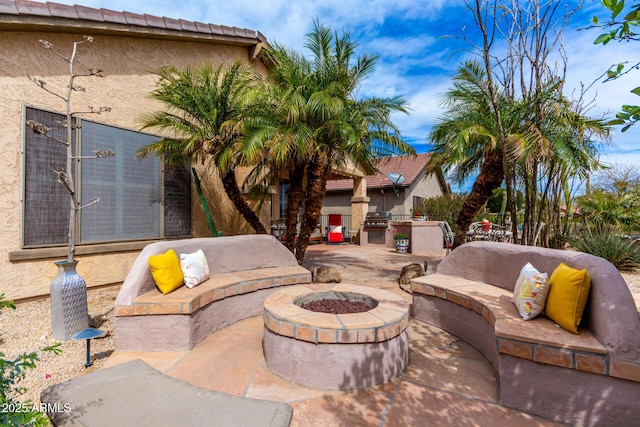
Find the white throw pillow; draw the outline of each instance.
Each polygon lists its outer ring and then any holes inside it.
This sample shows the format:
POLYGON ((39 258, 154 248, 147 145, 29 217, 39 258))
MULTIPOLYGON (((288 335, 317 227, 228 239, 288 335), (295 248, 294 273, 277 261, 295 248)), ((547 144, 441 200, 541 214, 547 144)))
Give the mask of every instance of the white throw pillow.
POLYGON ((202 250, 198 250, 197 252, 189 254, 180 254, 180 263, 184 278, 185 285, 189 288, 192 288, 196 286, 209 278, 209 269, 206 258, 202 250))
POLYGON ((548 274, 539 272, 531 263, 527 263, 522 269, 515 286, 512 300, 524 320, 528 320, 532 319, 543 312, 547 297, 550 288, 548 274))

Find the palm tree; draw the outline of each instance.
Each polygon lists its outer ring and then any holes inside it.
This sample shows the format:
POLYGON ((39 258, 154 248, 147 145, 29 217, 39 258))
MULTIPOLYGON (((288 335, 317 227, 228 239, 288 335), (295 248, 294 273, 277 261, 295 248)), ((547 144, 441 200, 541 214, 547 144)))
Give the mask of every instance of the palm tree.
POLYGON ((326 181, 333 168, 341 168, 348 160, 359 164, 372 173, 380 156, 394 154, 415 154, 415 149, 401 140, 398 130, 389 118, 392 111, 407 112, 407 103, 401 98, 377 98, 361 100, 355 99, 355 91, 375 67, 377 56, 365 55, 353 59, 357 43, 352 41, 348 32, 333 35, 328 27, 315 22, 313 31, 307 35, 305 46, 313 53, 310 59, 275 43, 266 52, 273 65, 268 76, 269 86, 265 102, 261 103, 252 119, 247 120, 245 147, 253 147, 253 153, 262 152, 264 168, 276 173, 287 172, 291 185, 287 194, 287 246, 295 252, 298 262, 302 264, 310 236, 317 224, 326 190, 326 181), (302 217, 297 243, 294 236, 300 210, 302 217))
POLYGON ((153 153, 165 156, 168 163, 181 164, 204 163, 210 160, 215 165, 227 195, 237 210, 257 233, 268 233, 239 188, 236 176, 236 168, 242 162, 237 155, 235 144, 241 133, 241 113, 251 78, 251 73, 244 70, 240 62, 235 62, 227 71, 221 66, 214 69, 210 63, 181 70, 171 66, 162 68, 154 72, 159 78, 156 89, 151 93, 151 97, 163 103, 167 110, 155 112, 144 117, 144 128, 155 128, 171 132, 173 136, 164 138, 146 147, 141 154, 146 155, 153 153))
MULTIPOLYGON (((464 202, 456 222, 457 228, 454 240, 454 248, 464 243, 467 230, 478 212, 504 180, 504 157, 503 148, 494 117, 490 94, 487 89, 485 72, 478 62, 469 59, 460 67, 454 79, 453 88, 447 92, 443 102, 447 109, 431 131, 430 138, 434 146, 427 166, 430 171, 442 166, 445 171, 451 171, 455 165, 453 179, 460 184, 475 172, 480 171, 470 193, 464 202)), ((501 104, 505 110, 501 116, 504 123, 508 118, 507 109, 508 103, 505 98, 501 104)))
MULTIPOLYGON (((444 103, 448 108, 444 116, 433 128, 431 136, 434 146, 429 164, 430 169, 440 165, 449 171, 455 166, 454 177, 460 184, 478 170, 478 175, 458 217, 454 247, 464 243, 466 230, 494 190, 500 186, 505 177, 505 165, 509 165, 509 171, 518 174, 512 181, 523 183, 531 198, 540 197, 537 190, 539 181, 544 180, 546 184, 545 189, 564 184, 571 176, 584 175, 596 165, 595 152, 592 136, 604 137, 607 130, 602 121, 592 119, 574 111, 575 107, 568 102, 561 92, 562 85, 552 80, 541 86, 535 96, 517 100, 497 92, 499 102, 493 104, 486 83, 486 74, 480 64, 475 61, 467 61, 460 68, 454 79, 453 88, 446 93, 444 103), (502 134, 497 127, 493 105, 499 105, 502 134)), ((535 202, 525 217, 524 229, 530 231, 524 235, 536 235, 531 230, 542 221, 542 204, 537 210, 535 202)), ((534 244, 533 239, 529 239, 525 244, 534 244)))

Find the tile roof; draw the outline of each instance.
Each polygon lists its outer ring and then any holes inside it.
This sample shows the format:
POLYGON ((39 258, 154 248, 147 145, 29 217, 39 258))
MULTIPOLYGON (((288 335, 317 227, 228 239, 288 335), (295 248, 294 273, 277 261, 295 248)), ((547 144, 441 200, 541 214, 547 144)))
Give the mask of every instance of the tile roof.
MULTIPOLYGON (((418 154, 415 158, 411 156, 405 157, 396 156, 387 160, 383 160, 378 166, 379 172, 375 175, 368 175, 365 177, 367 181, 367 188, 383 188, 392 186, 391 182, 386 176, 387 173, 392 172, 400 173, 405 177, 405 181, 398 187, 409 187, 424 168, 430 156, 427 152, 422 154, 418 154)), ((327 191, 344 190, 349 190, 353 189, 353 181, 349 179, 341 180, 327 180, 327 191)))
MULTIPOLYGON (((11 17, 20 18, 37 18, 42 19, 53 18, 65 20, 67 25, 77 28, 105 28, 105 24, 113 24, 119 26, 126 26, 128 32, 137 32, 146 33, 156 30, 177 31, 197 36, 207 36, 249 45, 267 41, 265 36, 258 31, 240 28, 155 16, 146 14, 142 15, 125 11, 120 12, 102 8, 98 9, 77 5, 67 5, 51 2, 40 2, 25 0, 0 0, 0 28, 9 24, 14 24, 18 23, 16 18, 12 23, 11 17)), ((30 25, 38 25, 40 22, 29 22, 30 25)), ((59 26, 58 23, 53 24, 49 23, 49 28, 53 25, 59 26)))

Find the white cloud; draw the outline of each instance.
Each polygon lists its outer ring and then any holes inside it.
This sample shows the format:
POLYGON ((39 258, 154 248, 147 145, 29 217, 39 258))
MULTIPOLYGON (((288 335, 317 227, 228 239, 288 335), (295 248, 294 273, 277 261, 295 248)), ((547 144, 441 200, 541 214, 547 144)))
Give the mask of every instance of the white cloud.
POLYGON ((587 94, 587 99, 595 98, 597 110, 604 113, 618 111, 620 106, 625 103, 640 103, 640 98, 630 93, 630 90, 637 86, 632 81, 639 76, 633 72, 615 81, 603 83, 603 75, 612 65, 640 58, 634 57, 635 49, 635 44, 611 43, 605 46, 592 44, 599 33, 591 31, 583 31, 572 35, 565 44, 569 61, 567 73, 567 89, 572 88, 578 91, 580 81, 587 86, 592 85, 590 90, 587 94))
POLYGON ((416 87, 408 99, 412 108, 410 115, 398 115, 394 116, 395 122, 402 130, 403 135, 412 139, 419 138, 426 141, 429 131, 443 111, 441 104, 442 95, 448 88, 450 83, 448 79, 443 79, 439 81, 435 81, 428 85, 421 87, 416 87))
MULTIPOLYGON (((569 38, 566 44, 570 63, 567 75, 567 86, 578 90, 580 81, 587 85, 592 85, 585 99, 593 101, 593 107, 587 114, 597 117, 604 115, 610 119, 619 111, 622 105, 627 104, 636 105, 640 104, 640 98, 629 92, 636 87, 640 71, 633 71, 617 80, 604 83, 602 76, 610 66, 627 61, 638 60, 636 43, 610 43, 605 46, 592 44, 600 31, 581 31, 569 38)), ((621 132, 619 127, 614 127, 611 136, 611 144, 604 147, 601 153, 601 160, 607 164, 623 162, 633 162, 640 165, 640 127, 632 127, 626 132, 621 132)))
POLYGON ((413 36, 393 38, 389 36, 376 38, 366 43, 367 49, 387 58, 410 57, 414 57, 427 48, 432 47, 437 40, 434 36, 426 34, 413 36))
MULTIPOLYGON (((360 42, 360 52, 380 54, 380 61, 374 73, 359 90, 358 96, 403 96, 409 100, 413 109, 410 115, 395 115, 394 119, 407 139, 423 142, 441 110, 439 101, 451 82, 451 77, 466 53, 451 56, 452 50, 462 45, 452 39, 439 39, 443 34, 455 34, 465 25, 473 27, 471 17, 459 8, 463 0, 434 0, 426 1, 404 0, 269 0, 265 1, 245 0, 210 1, 196 0, 186 3, 173 0, 55 0, 60 3, 84 5, 90 7, 101 8, 241 27, 259 31, 268 38, 302 52, 305 35, 312 29, 314 18, 336 30, 349 29, 354 39, 360 42)), ((640 44, 610 44, 605 47, 591 43, 600 32, 596 30, 578 32, 567 28, 563 34, 569 60, 567 72, 567 93, 579 87, 580 82, 590 84, 612 64, 632 59, 640 44)), ((594 84, 588 95, 595 98, 595 105, 589 115, 615 114, 623 103, 640 104, 640 99, 628 92, 636 86, 638 75, 633 73, 615 82, 594 84)), ((614 145, 604 150, 612 156, 629 156, 636 159, 640 126, 622 134, 616 131, 613 136, 614 145)), ((573 26, 584 27, 588 25, 590 16, 601 11, 600 7, 587 2, 586 6, 593 10, 576 17, 573 26)))
POLYGON ((187 3, 170 0, 140 0, 133 2, 126 0, 57 0, 60 4, 80 4, 84 6, 153 15, 250 28, 261 31, 270 38, 275 38, 282 42, 298 43, 306 31, 310 29, 312 20, 316 17, 335 28, 350 27, 365 27, 381 23, 387 18, 392 16, 404 19, 434 19, 438 17, 445 4, 449 7, 461 3, 460 0, 449 1, 435 0, 420 2, 413 0, 325 0, 321 2, 314 0, 299 0, 295 1, 273 0, 258 2, 254 0, 231 0, 214 2, 202 0, 194 0, 187 3), (290 34, 296 34, 293 38, 283 37, 290 34))

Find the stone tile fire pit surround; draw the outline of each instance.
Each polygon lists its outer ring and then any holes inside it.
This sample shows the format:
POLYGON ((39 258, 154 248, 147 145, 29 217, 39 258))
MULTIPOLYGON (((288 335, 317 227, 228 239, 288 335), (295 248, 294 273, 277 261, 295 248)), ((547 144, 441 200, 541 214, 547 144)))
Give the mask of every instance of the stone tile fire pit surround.
POLYGON ((409 302, 400 296, 384 290, 347 284, 311 284, 288 287, 274 293, 265 300, 263 313, 265 328, 263 344, 266 365, 272 372, 294 383, 317 388, 341 390, 368 387, 388 382, 402 373, 408 364, 408 348, 409 340, 406 329, 409 324, 409 302), (356 299, 368 301, 375 307, 366 312, 349 314, 333 314, 313 312, 300 307, 302 302, 334 295, 341 298, 346 294, 355 294, 356 299))

